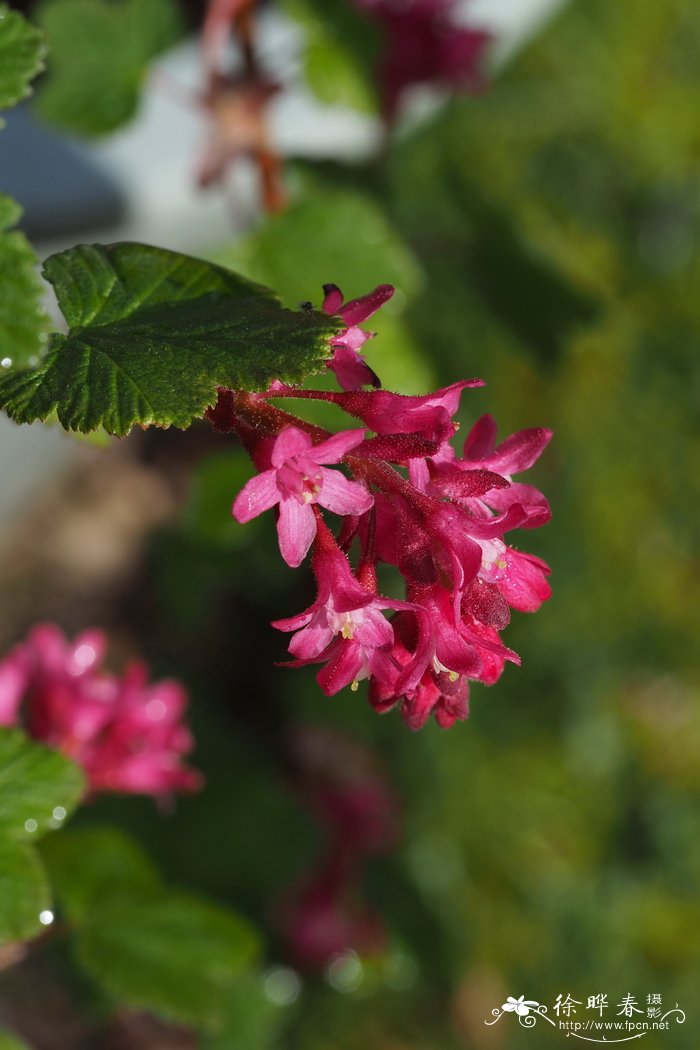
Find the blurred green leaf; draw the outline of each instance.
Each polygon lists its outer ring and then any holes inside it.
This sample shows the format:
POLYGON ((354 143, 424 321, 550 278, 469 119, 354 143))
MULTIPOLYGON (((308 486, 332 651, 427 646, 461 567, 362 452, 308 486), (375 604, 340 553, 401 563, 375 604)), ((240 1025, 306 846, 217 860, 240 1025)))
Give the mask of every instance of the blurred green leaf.
POLYGON ((159 894, 160 884, 158 873, 142 850, 125 834, 114 828, 99 827, 73 830, 63 835, 52 837, 42 844, 41 850, 49 871, 52 884, 66 912, 73 921, 79 922, 99 912, 103 903, 115 896, 134 896, 142 898, 159 894))
MULTIPOLYGON (((45 47, 42 33, 23 18, 19 12, 12 10, 3 2, 0 6, 0 110, 9 108, 15 105, 30 93, 29 83, 43 67, 45 47)), ((3 123, 0 119, 0 128, 3 123)))
POLYGON ((28 845, 9 839, 3 835, 0 839, 0 945, 10 942, 26 940, 36 935, 42 928, 39 918, 40 913, 51 906, 51 894, 45 872, 35 849, 28 845))
POLYGON ((0 836, 17 840, 31 840, 58 826, 79 802, 84 790, 84 780, 80 769, 61 754, 32 741, 20 730, 4 728, 0 730, 0 836))
POLYGON ((112 131, 130 119, 136 111, 141 87, 152 59, 175 43, 183 31, 179 11, 173 0, 47 0, 37 10, 37 19, 45 31, 49 46, 50 59, 46 81, 42 85, 37 100, 38 111, 43 118, 58 127, 81 135, 96 136, 112 131))
POLYGON ((258 937, 248 923, 231 911, 190 894, 164 887, 140 849, 122 833, 102 828, 68 833, 46 846, 46 861, 59 898, 75 928, 76 956, 89 976, 119 1004, 147 1010, 179 1022, 214 1027, 222 1021, 227 998, 238 977, 250 967, 259 951, 258 937))
POLYGON ((422 273, 414 255, 379 204, 367 195, 353 190, 328 187, 309 179, 302 196, 285 211, 269 218, 247 239, 219 252, 216 260, 239 266, 254 279, 267 283, 274 277, 274 286, 286 302, 295 303, 320 296, 323 283, 334 283, 341 286, 348 299, 367 293, 379 283, 391 283, 397 286, 399 296, 375 315, 378 322, 385 312, 400 312, 406 296, 414 295, 422 283, 422 273))
POLYGON ((4 194, 0 193, 0 230, 5 230, 17 223, 21 216, 22 212, 20 205, 11 198, 4 194))
POLYGON ((20 231, 7 231, 20 218, 21 208, 7 196, 0 194, 0 286, 2 290, 0 301, 0 375, 5 368, 27 365, 33 357, 38 357, 43 347, 48 318, 42 304, 43 294, 36 270, 38 260, 26 238, 20 231))
POLYGON ((250 538, 243 535, 243 530, 236 528, 232 518, 231 509, 233 499, 250 477, 250 460, 241 448, 237 447, 208 457, 199 465, 193 477, 191 494, 183 524, 186 531, 213 546, 219 546, 230 549, 250 546, 250 538))
POLYGON ((227 1000, 226 1013, 220 1032, 204 1036, 201 1050, 275 1050, 282 1030, 289 1020, 290 1012, 289 1007, 277 1005, 265 992, 264 975, 258 972, 245 975, 238 980, 227 1000))
POLYGON ((379 104, 376 79, 375 65, 380 46, 379 34, 373 23, 344 0, 284 0, 284 7, 291 17, 301 25, 306 37, 304 72, 307 84, 319 100, 328 104, 344 105, 366 112, 376 112, 379 104))
POLYGON ((226 999, 235 981, 254 961, 258 950, 257 938, 249 926, 231 912, 189 895, 161 890, 155 899, 139 902, 111 898, 102 902, 91 921, 82 926, 77 943, 78 956, 87 971, 117 1001, 130 1007, 147 1009, 174 1020, 208 1027, 220 1024, 226 999))
POLYGON ((37 934, 42 928, 38 915, 51 904, 50 891, 41 861, 30 843, 49 830, 59 827, 83 795, 84 781, 80 770, 61 755, 31 741, 20 730, 1 728, 0 733, 0 944, 15 940, 24 940, 37 934))
POLYGON ((222 268, 184 255, 138 244, 125 243, 108 246, 79 246, 47 259, 43 273, 54 286, 59 303, 71 328, 67 336, 53 334, 48 354, 37 368, 21 370, 0 379, 0 403, 17 423, 44 419, 55 410, 64 428, 88 432, 103 426, 110 434, 125 435, 135 424, 186 427, 216 401, 217 386, 263 390, 273 377, 295 383, 322 366, 328 351, 328 339, 339 327, 338 321, 312 311, 291 312, 282 308, 271 293, 222 268))

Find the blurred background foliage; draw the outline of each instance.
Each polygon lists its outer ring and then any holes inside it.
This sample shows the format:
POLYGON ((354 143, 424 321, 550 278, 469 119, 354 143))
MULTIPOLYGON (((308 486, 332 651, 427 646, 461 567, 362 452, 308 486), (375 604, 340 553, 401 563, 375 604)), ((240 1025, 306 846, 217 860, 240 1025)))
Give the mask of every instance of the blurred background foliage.
POLYGON ((165 821, 148 800, 101 799, 73 819, 76 826, 112 821, 136 836, 171 882, 235 906, 256 927, 267 947, 261 971, 250 971, 230 1001, 227 1024, 203 1044, 211 1050, 351 1050, 514 1050, 557 1043, 565 1034, 523 1030, 511 1014, 490 1028, 483 1021, 511 994, 553 1004, 558 994, 580 1000, 605 992, 613 1020, 622 996, 662 993, 665 1010, 679 1003, 689 1020, 670 1033, 645 1036, 645 1046, 694 1050, 698 1040, 697 990, 700 978, 700 721, 697 643, 700 426, 700 248, 700 14, 693 0, 573 0, 477 98, 453 99, 418 126, 394 136, 380 159, 352 168, 300 160, 290 172, 291 206, 233 245, 213 245, 211 256, 277 288, 289 305, 318 297, 327 280, 356 297, 380 281, 397 283, 396 298, 377 318, 367 358, 391 388, 410 392, 480 374, 489 386, 464 395, 464 425, 486 410, 496 415, 503 435, 526 426, 552 425, 556 439, 534 473, 553 506, 554 521, 522 544, 552 564, 554 596, 535 617, 517 616, 505 635, 524 660, 491 690, 474 687, 470 721, 445 733, 432 724, 413 736, 395 714, 379 719, 357 693, 323 699, 310 671, 280 669, 285 643, 267 624, 302 608, 313 590, 308 574, 283 571, 268 519, 240 527, 230 520, 230 501, 249 474, 246 457, 223 436, 195 472, 187 513, 153 539, 121 608, 159 670, 181 674, 193 692, 191 717, 207 785, 202 797, 183 800, 165 821), (351 973, 290 978, 274 904, 312 866, 320 848, 320 829, 290 788, 282 757, 286 734, 299 723, 328 725, 361 741, 378 756, 402 803, 401 846, 368 867, 364 890, 388 926, 389 944, 383 957, 352 962, 351 973))

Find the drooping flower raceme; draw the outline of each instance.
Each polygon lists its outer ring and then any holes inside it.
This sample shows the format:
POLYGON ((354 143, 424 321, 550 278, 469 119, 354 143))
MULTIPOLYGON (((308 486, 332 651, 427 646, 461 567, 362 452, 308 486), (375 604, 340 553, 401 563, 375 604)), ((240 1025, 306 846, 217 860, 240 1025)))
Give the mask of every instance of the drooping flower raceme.
POLYGON ((0 726, 22 725, 31 736, 64 753, 84 769, 90 790, 165 796, 175 791, 192 791, 202 786, 199 773, 182 765, 182 759, 194 746, 190 731, 181 723, 187 699, 183 687, 175 679, 149 683, 146 665, 134 661, 120 678, 101 669, 107 640, 100 630, 88 630, 70 642, 53 623, 36 626, 25 641, 16 646, 0 664, 0 726))
POLYGON ((507 662, 519 663, 519 656, 501 642, 500 633, 509 623, 511 609, 533 612, 550 596, 546 563, 509 545, 508 534, 516 528, 532 529, 547 523, 551 513, 546 499, 536 488, 512 479, 534 464, 552 437, 546 428, 525 429, 498 443, 493 417, 483 415, 470 430, 460 452, 451 443, 458 429, 455 419, 464 390, 483 385, 480 379, 462 380, 426 396, 407 396, 377 388, 378 379, 358 352, 367 340, 359 324, 391 296, 391 286, 381 285, 368 295, 346 304, 337 286, 325 285, 324 310, 339 315, 347 326, 331 343, 329 364, 343 391, 312 390, 275 383, 263 394, 223 391, 210 416, 218 430, 236 430, 259 471, 234 500, 233 515, 242 523, 276 506, 278 539, 283 558, 292 567, 299 566, 310 550, 318 591, 315 602, 304 612, 274 622, 277 628, 290 634, 291 665, 322 664, 316 679, 327 696, 368 679, 370 703, 381 713, 397 706, 410 728, 419 729, 432 714, 444 729, 468 716, 469 682, 495 683, 507 662), (362 425, 335 435, 275 406, 275 399, 327 401, 362 425), (380 563, 396 566, 405 583, 405 599, 384 598, 378 591, 377 568, 380 563), (326 509, 342 519, 335 534, 324 518, 326 509))
POLYGON ((321 824, 323 846, 311 869, 286 891, 278 908, 278 925, 295 963, 304 969, 319 969, 340 952, 354 951, 364 956, 376 955, 385 949, 387 937, 381 917, 367 904, 363 887, 364 870, 368 858, 388 853, 395 849, 402 835, 399 805, 385 774, 373 755, 362 745, 327 728, 307 727, 294 732, 288 742, 288 763, 295 793, 321 824))

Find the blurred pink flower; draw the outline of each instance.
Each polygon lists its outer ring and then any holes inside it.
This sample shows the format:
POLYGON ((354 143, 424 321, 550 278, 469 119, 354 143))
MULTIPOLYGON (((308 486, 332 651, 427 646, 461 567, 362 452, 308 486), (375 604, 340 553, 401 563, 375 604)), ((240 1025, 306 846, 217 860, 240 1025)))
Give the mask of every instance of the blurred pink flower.
POLYGON ((121 678, 101 670, 106 643, 105 635, 96 629, 83 632, 70 642, 54 624, 41 624, 0 663, 0 725, 23 725, 29 735, 64 753, 84 769, 90 790, 166 795, 173 791, 193 791, 202 786, 201 774, 182 765, 183 756, 193 748, 193 737, 181 721, 187 700, 183 687, 175 679, 149 683, 145 664, 133 662, 121 678))
POLYGON ((456 17, 459 5, 457 0, 354 0, 355 4, 376 21, 384 35, 384 47, 379 60, 379 73, 384 113, 389 120, 395 117, 405 90, 414 84, 429 83, 455 90, 479 90, 484 86, 483 61, 491 36, 488 32, 459 23, 456 17))

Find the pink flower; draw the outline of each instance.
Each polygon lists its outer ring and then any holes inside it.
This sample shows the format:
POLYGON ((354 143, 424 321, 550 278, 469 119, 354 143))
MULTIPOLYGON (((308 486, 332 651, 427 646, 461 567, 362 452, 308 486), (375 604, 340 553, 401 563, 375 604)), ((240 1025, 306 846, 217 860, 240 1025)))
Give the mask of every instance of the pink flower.
POLYGON ((387 301, 394 295, 395 287, 387 284, 377 286, 374 291, 363 297, 343 304, 343 294, 336 285, 326 284, 323 289, 325 294, 322 308, 326 314, 340 316, 346 323, 347 327, 330 341, 335 352, 328 366, 334 373, 341 387, 350 391, 359 389, 367 384, 376 387, 381 385, 377 376, 365 361, 359 350, 375 333, 365 331, 358 325, 370 317, 387 301))
MULTIPOLYGON (((222 395, 210 416, 218 430, 235 430, 261 474, 248 482, 234 503, 234 515, 243 522, 271 507, 279 506, 278 531, 283 558, 292 566, 299 565, 315 540, 313 566, 319 588, 315 602, 299 615, 274 622, 278 629, 292 633, 290 666, 322 664, 316 678, 327 696, 368 678, 371 702, 378 711, 397 706, 412 729, 421 726, 432 713, 443 728, 467 717, 469 680, 491 685, 501 676, 506 660, 519 663, 519 656, 502 644, 499 634, 509 623, 511 608, 533 612, 550 595, 545 562, 506 545, 505 534, 519 527, 534 528, 550 520, 549 504, 537 488, 514 481, 512 476, 531 467, 548 443, 552 432, 542 427, 521 431, 496 444, 496 425, 489 415, 478 420, 467 437, 461 459, 450 444, 463 389, 484 385, 480 379, 464 380, 423 396, 402 395, 381 389, 362 390, 372 376, 357 352, 369 336, 358 325, 389 297, 391 286, 380 286, 366 297, 345 304, 337 286, 325 285, 324 310, 345 320, 346 329, 332 341, 334 369, 345 391, 304 389, 275 381, 263 393, 222 395), (334 435, 275 406, 275 398, 326 401, 359 420, 373 433, 346 430, 334 435), (377 567, 381 562, 397 567, 407 588, 407 601, 390 600, 377 594, 377 567), (326 526, 321 507, 342 517, 336 540, 326 526), (355 480, 321 466, 345 460, 355 480)), ((416 0, 417 7, 439 10, 442 0, 416 0)))
POLYGON ((412 84, 430 82, 456 89, 478 90, 484 84, 481 66, 485 50, 491 38, 488 32, 460 25, 455 19, 457 0, 356 0, 357 5, 374 17, 384 32, 386 40, 384 52, 380 60, 380 73, 384 111, 389 120, 396 115, 403 93, 412 84))
POLYGON ((30 672, 29 662, 26 652, 21 648, 15 648, 0 664, 0 726, 12 726, 17 723, 19 708, 29 680, 30 672))
POLYGON ((277 529, 281 554, 290 567, 298 567, 305 557, 316 534, 316 518, 311 504, 317 504, 339 515, 362 514, 373 505, 373 497, 364 485, 348 480, 340 471, 328 470, 321 464, 338 464, 348 452, 364 440, 364 430, 343 431, 315 446, 306 432, 289 425, 278 434, 271 451, 272 468, 262 472, 246 483, 234 502, 232 512, 237 521, 245 523, 274 506, 279 505, 277 529))
POLYGON ((104 633, 94 630, 82 633, 71 643, 54 624, 42 624, 0 664, 0 715, 3 724, 23 724, 29 735, 60 751, 83 767, 91 790, 164 795, 176 790, 191 791, 201 786, 201 776, 180 763, 193 744, 191 735, 181 722, 187 698, 181 685, 173 680, 149 684, 144 664, 132 663, 121 679, 100 669, 105 649, 104 633))
POLYGON ((400 671, 389 685, 376 678, 370 684, 370 702, 379 712, 388 711, 398 703, 403 718, 412 730, 421 728, 432 713, 443 729, 468 716, 469 679, 492 685, 501 675, 506 659, 519 664, 518 655, 503 646, 494 627, 480 623, 467 612, 456 614, 452 593, 438 583, 428 586, 411 586, 410 593, 414 607, 412 611, 403 611, 394 619, 395 641, 391 656, 400 671))
POLYGON ((363 901, 357 876, 346 874, 332 856, 323 866, 298 884, 288 895, 281 909, 281 925, 294 962, 304 969, 320 969, 332 958, 345 952, 354 951, 364 956, 376 955, 385 950, 387 938, 381 917, 363 901))
POLYGON ((388 654, 394 642, 393 628, 383 613, 383 609, 410 608, 406 603, 381 598, 361 585, 353 574, 346 557, 338 547, 326 526, 320 522, 312 566, 318 585, 318 594, 315 602, 305 611, 293 617, 273 622, 273 626, 283 631, 296 631, 287 650, 296 658, 292 666, 300 666, 320 662, 325 664, 316 678, 326 695, 333 695, 349 684, 355 691, 360 680, 373 676, 383 681, 393 680, 398 670, 388 654))

